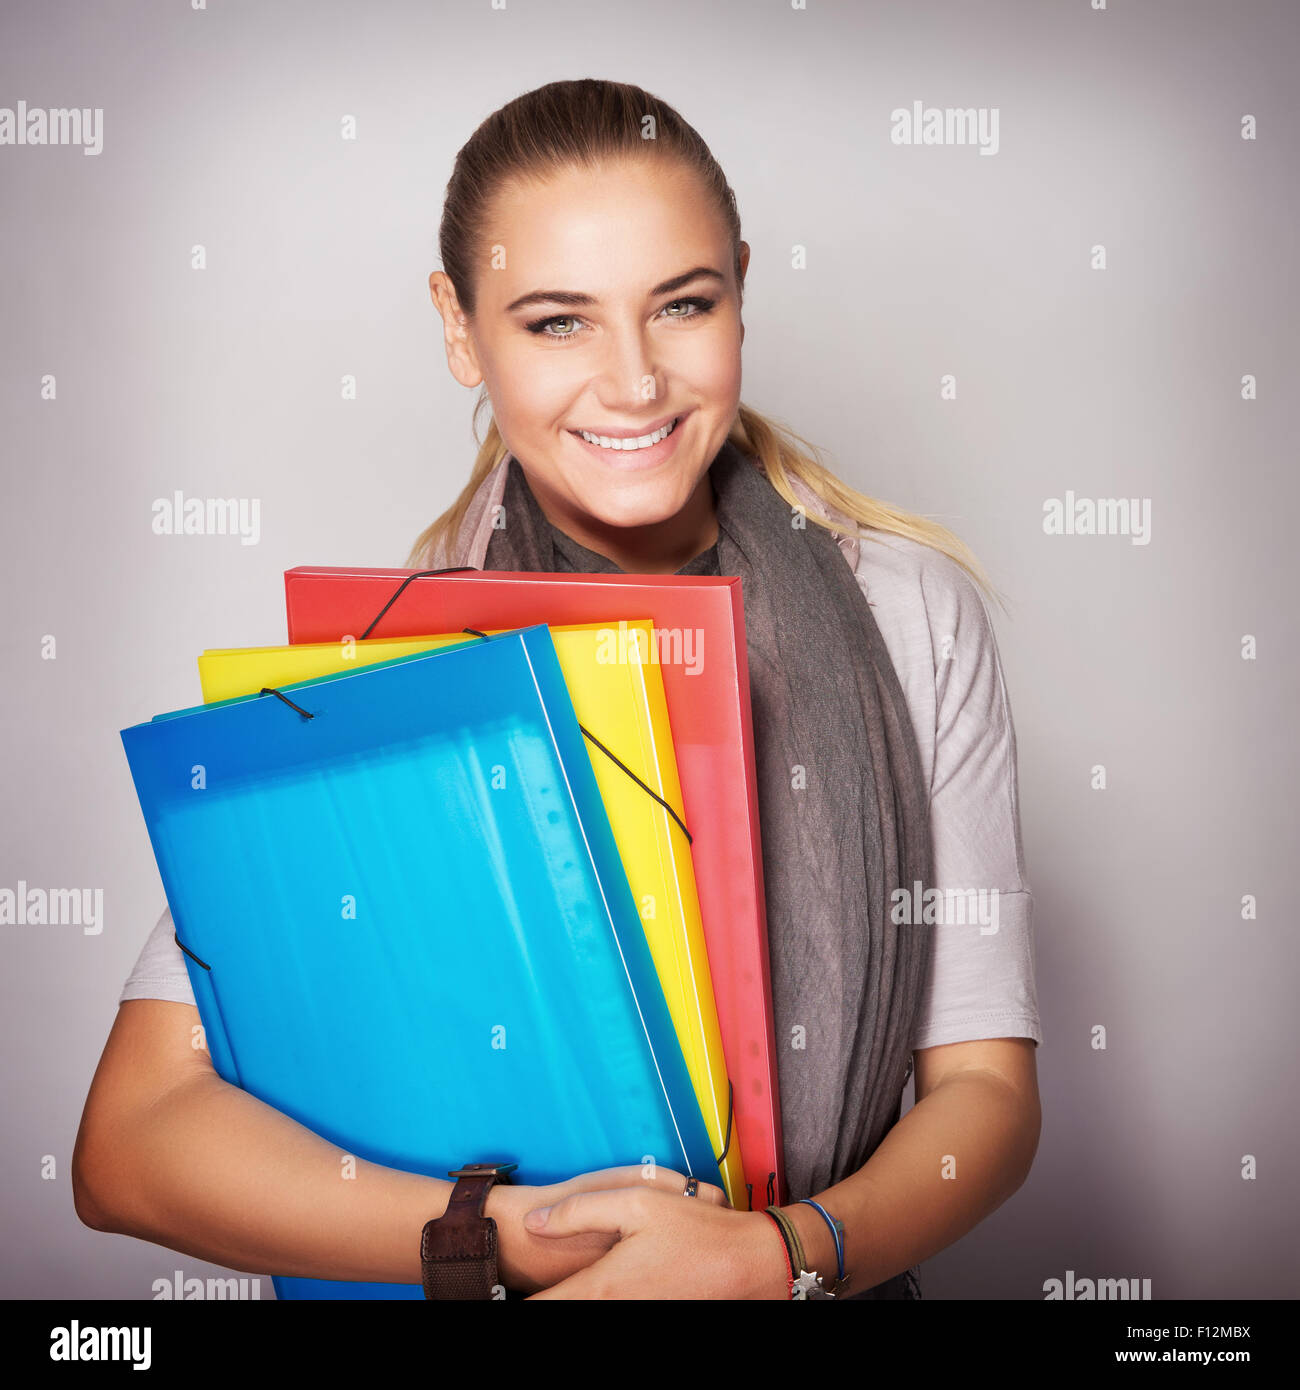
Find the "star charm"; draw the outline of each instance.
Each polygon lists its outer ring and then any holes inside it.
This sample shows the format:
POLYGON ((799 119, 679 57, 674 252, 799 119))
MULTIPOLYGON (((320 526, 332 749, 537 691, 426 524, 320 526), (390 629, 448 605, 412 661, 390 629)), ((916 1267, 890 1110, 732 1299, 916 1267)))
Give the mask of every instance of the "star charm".
POLYGON ((826 1291, 818 1281, 817 1273, 801 1270, 799 1276, 793 1283, 793 1297, 800 1299, 806 1299, 813 1295, 819 1298, 831 1298, 835 1296, 826 1291))

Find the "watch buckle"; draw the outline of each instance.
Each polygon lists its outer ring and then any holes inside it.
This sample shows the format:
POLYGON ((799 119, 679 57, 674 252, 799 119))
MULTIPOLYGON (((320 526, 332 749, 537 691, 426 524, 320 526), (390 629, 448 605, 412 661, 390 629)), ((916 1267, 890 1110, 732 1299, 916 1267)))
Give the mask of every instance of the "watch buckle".
POLYGON ((500 1164, 477 1164, 455 1170, 449 1171, 448 1176, 455 1179, 493 1174, 500 1180, 504 1180, 507 1175, 517 1169, 518 1163, 504 1163, 500 1164))

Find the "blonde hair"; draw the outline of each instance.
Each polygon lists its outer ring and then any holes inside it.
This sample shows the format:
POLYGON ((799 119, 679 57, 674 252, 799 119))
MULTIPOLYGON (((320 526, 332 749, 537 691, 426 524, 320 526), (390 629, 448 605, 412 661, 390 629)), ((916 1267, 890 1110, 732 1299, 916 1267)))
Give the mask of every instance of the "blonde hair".
MULTIPOLYGON (((492 200, 509 179, 540 179, 571 165, 595 169, 603 160, 621 157, 666 158, 686 166, 701 181, 726 226, 732 245, 736 285, 743 291, 740 261, 741 227, 734 193, 703 139, 671 106, 634 85, 591 79, 553 82, 517 97, 484 120, 457 155, 447 189, 439 235, 440 257, 464 314, 473 318, 476 296, 475 266, 481 262, 486 215, 492 200), (651 140, 642 133, 652 126, 651 140)), ((742 452, 757 460, 774 489, 791 507, 800 505, 789 479, 796 478, 828 506, 863 527, 900 536, 942 552, 962 567, 985 593, 998 597, 980 564, 965 543, 941 524, 870 497, 845 484, 820 462, 816 448, 790 430, 742 403, 727 438, 742 452)), ((464 488, 451 507, 431 523, 414 542, 406 567, 431 567, 431 558, 450 555, 476 491, 509 451, 492 418, 464 488)), ((475 441, 479 415, 489 398, 484 387, 473 410, 475 441)), ((829 531, 837 531, 836 523, 810 510, 806 515, 829 531)))

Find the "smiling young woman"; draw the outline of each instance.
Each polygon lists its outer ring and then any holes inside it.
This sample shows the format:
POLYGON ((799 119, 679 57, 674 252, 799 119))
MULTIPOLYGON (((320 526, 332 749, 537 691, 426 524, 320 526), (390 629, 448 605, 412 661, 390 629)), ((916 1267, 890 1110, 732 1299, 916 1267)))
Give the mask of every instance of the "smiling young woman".
MULTIPOLYGON (((448 188, 431 288, 452 373, 493 412, 464 491, 416 540, 409 566, 740 575, 745 607, 788 1205, 774 1213, 733 1211, 713 1184, 683 1203, 683 1175, 634 1167, 577 1175, 552 1187, 492 1186, 484 1210, 498 1222, 502 1283, 541 1298, 790 1298, 797 1264, 860 1299, 917 1297, 916 1264, 961 1237, 1019 1188, 1033 1163, 1040 1123, 1034 1051, 1041 1038, 1035 993, 1031 905, 1019 830, 1014 729, 977 561, 945 528, 856 492, 815 460, 803 440, 741 403, 742 290, 750 259, 730 186, 701 138, 671 107, 636 86, 586 80, 547 84, 492 113, 459 152, 448 188), (994 925, 902 920, 890 908, 917 883, 997 898, 994 925), (900 1119, 903 1089, 914 1065, 916 1105, 900 1119)), ((420 1229, 447 1209, 451 1183, 358 1162, 358 1182, 339 1183, 336 1147, 219 1077, 194 1037, 200 1018, 167 910, 134 966, 87 1101, 72 1163, 76 1209, 84 1221, 238 1268, 325 1279, 418 1283, 420 1229)))
MULTIPOLYGON (((915 1264, 959 1237, 1014 1192, 1029 1171, 1039 1134, 1031 902, 1020 843, 1014 734, 977 560, 947 529, 854 491, 816 461, 801 439, 741 403, 742 292, 750 260, 731 187, 702 139, 671 107, 636 86, 590 80, 552 83, 515 99, 488 118, 459 152, 446 195, 439 245, 443 266, 429 277, 452 374, 491 407, 492 421, 462 494, 414 543, 411 567, 742 574, 751 672, 783 1127, 792 1204, 785 1209, 813 1269, 836 1275, 841 1254, 856 1297, 915 1297, 915 1264), (997 927, 879 921, 878 904, 913 877, 995 895, 997 927), (823 743, 835 746, 805 790, 792 795, 790 769, 815 763, 823 743), (915 1060, 917 1105, 900 1121, 901 1087, 915 1060), (942 1156, 959 1159, 961 1182, 943 1178, 942 1156), (806 1030, 807 1046, 790 1047, 791 1029, 806 1030), (844 1225, 838 1253, 831 1217, 844 1225)), ((618 1233, 611 1253, 544 1296, 788 1296, 781 1240, 764 1214, 697 1210, 666 1199, 638 1206, 631 1192, 578 1195, 552 1211, 549 1231, 618 1233)))

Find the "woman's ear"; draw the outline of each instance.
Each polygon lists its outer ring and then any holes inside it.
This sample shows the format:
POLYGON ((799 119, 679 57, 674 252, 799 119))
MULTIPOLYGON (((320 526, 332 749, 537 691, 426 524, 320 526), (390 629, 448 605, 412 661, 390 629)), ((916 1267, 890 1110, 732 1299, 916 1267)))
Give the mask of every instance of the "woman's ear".
POLYGON ((473 387, 483 382, 483 375, 475 353, 467 317, 461 309, 451 279, 442 271, 433 271, 429 279, 431 299, 443 322, 444 340, 449 368, 456 379, 464 386, 473 387))

